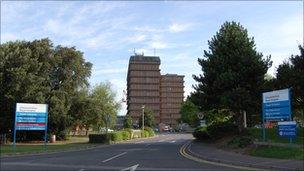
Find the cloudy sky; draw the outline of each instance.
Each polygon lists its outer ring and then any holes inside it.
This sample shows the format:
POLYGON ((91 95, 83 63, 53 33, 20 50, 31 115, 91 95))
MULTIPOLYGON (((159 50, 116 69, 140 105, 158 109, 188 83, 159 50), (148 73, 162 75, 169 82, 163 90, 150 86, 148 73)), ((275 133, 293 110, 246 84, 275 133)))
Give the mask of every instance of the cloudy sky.
MULTIPOLYGON (((90 79, 91 86, 103 81, 109 81, 113 84, 113 88, 117 93, 119 101, 123 96, 123 91, 126 87, 126 80, 128 61, 134 50, 139 53, 144 52, 145 55, 154 55, 154 49, 157 56, 161 57, 161 74, 174 73, 185 75, 185 96, 193 91, 192 86, 195 82, 192 78, 192 74, 200 74, 200 69, 196 59, 203 56, 203 51, 208 49, 207 43, 225 21, 237 21, 247 28, 250 36, 254 36, 257 46, 257 50, 265 55, 271 55, 274 63, 268 73, 274 75, 276 67, 292 54, 298 54, 298 44, 303 44, 303 2, 299 1, 287 2, 263 2, 259 1, 245 2, 236 1, 228 2, 200 1, 202 2, 160 1, 129 2, 83 1, 70 1, 66 2, 54 1, 43 2, 39 1, 24 2, 18 1, 11 2, 7 1, 1 1, 1 43, 13 40, 33 40, 47 37, 51 39, 55 45, 74 46, 84 53, 85 59, 93 64, 92 75, 90 79)), ((125 104, 119 115, 125 115, 125 104)))

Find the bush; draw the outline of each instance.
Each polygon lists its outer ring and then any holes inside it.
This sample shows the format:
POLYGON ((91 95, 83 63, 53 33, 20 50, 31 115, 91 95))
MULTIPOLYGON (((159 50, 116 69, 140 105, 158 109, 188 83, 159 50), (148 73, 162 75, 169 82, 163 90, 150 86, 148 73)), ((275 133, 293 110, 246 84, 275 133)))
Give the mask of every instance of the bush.
POLYGON ((212 139, 216 139, 220 138, 224 136, 233 135, 238 133, 238 127, 234 124, 230 122, 220 122, 215 124, 207 126, 207 131, 209 135, 212 139))
POLYGON ((147 137, 149 137, 149 132, 146 130, 142 130, 141 132, 141 136, 142 138, 147 137))
POLYGON ((89 134, 89 143, 109 143, 111 139, 111 136, 104 134, 89 134))
POLYGON ((234 137, 231 141, 228 142, 228 146, 229 145, 233 147, 237 147, 242 148, 246 147, 252 144, 253 144, 253 140, 252 137, 248 136, 236 136, 238 137, 234 137))
POLYGON ((152 128, 148 127, 143 128, 147 131, 148 131, 149 135, 149 137, 151 137, 155 135, 155 133, 152 128))
POLYGON ((121 131, 122 133, 122 138, 123 140, 127 140, 131 139, 131 135, 130 132, 129 132, 125 130, 121 131))
POLYGON ((210 139, 210 137, 207 131, 207 128, 205 127, 199 127, 195 129, 193 133, 193 136, 198 140, 205 140, 210 139))
POLYGON ((123 136, 122 131, 119 131, 115 132, 107 133, 110 135, 111 139, 111 141, 117 142, 118 141, 122 141, 123 140, 123 136))

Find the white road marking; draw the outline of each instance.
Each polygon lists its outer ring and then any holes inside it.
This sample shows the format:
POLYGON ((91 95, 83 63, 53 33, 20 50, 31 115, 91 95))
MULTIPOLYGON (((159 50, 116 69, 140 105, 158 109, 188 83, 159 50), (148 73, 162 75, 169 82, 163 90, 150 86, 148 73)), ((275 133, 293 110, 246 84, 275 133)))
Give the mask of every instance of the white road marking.
POLYGON ((135 144, 144 143, 146 141, 138 141, 140 142, 135 142, 135 144))
POLYGON ((104 163, 116 158, 126 154, 128 152, 125 152, 121 153, 112 157, 102 161, 104 163))
POLYGON ((140 164, 136 164, 136 165, 123 169, 120 171, 129 171, 127 170, 131 171, 135 171, 136 169, 139 165, 140 164))
POLYGON ((177 141, 173 140, 175 141, 171 141, 170 143, 175 143, 177 141))

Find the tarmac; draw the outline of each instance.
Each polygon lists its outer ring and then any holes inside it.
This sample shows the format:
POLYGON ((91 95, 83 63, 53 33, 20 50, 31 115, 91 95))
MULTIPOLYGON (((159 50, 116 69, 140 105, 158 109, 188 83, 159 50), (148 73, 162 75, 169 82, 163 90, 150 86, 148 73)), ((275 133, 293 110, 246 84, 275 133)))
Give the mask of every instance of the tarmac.
POLYGON ((194 157, 203 161, 214 163, 220 163, 229 166, 238 168, 241 167, 245 167, 242 169, 248 170, 252 170, 247 168, 253 168, 253 170, 272 170, 293 171, 304 170, 304 160, 297 160, 277 159, 269 158, 257 157, 246 155, 241 154, 216 148, 214 145, 206 143, 194 141, 192 141, 187 144, 185 148, 185 152, 194 157))

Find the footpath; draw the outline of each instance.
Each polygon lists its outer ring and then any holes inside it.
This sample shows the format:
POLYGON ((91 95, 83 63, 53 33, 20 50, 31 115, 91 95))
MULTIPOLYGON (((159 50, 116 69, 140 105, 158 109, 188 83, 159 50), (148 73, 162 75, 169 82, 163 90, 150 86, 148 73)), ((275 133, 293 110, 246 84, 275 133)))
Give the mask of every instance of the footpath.
POLYGON ((304 161, 302 160, 297 160, 277 159, 267 158, 244 155, 238 153, 226 151, 219 149, 212 145, 200 142, 193 141, 187 145, 186 150, 189 154, 196 157, 207 161, 225 164, 236 166, 241 166, 253 168, 258 168, 268 170, 273 170, 296 171, 300 170, 303 171, 304 169, 304 161))

